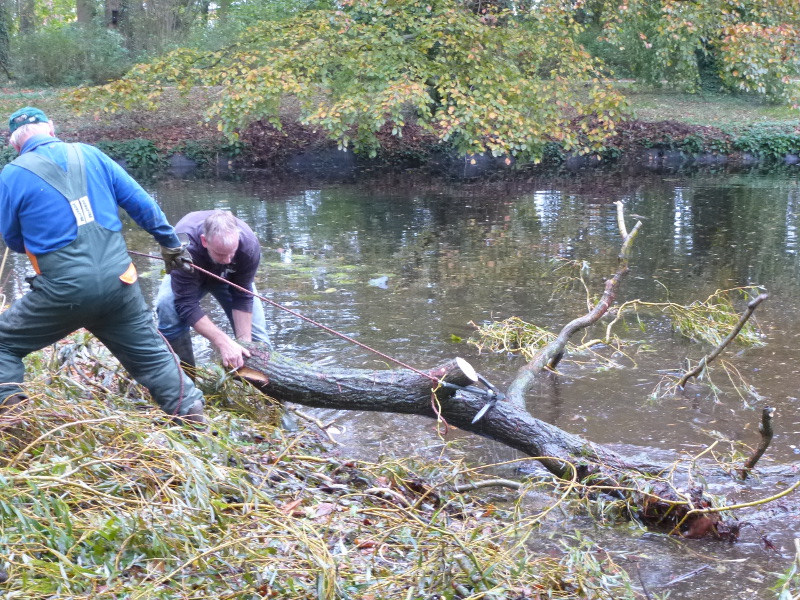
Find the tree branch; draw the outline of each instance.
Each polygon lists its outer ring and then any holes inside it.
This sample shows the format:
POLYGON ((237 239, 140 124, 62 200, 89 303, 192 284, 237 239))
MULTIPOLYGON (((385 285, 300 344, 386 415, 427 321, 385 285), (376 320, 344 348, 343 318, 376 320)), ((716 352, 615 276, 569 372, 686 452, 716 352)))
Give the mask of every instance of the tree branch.
POLYGON ((769 407, 765 407, 762 412, 762 419, 758 429, 761 435, 761 439, 758 446, 751 456, 746 461, 742 470, 742 479, 746 479, 750 470, 755 467, 758 461, 770 445, 773 435, 772 419, 776 409, 769 407))
MULTIPOLYGON (((562 357, 569 339, 577 332, 597 322, 608 310, 616 298, 616 294, 623 279, 628 272, 628 262, 632 244, 642 225, 638 220, 631 232, 625 235, 619 254, 619 265, 617 273, 610 279, 606 281, 604 292, 600 300, 589 313, 570 322, 562 329, 557 338, 540 350, 526 365, 519 369, 507 392, 507 400, 519 407, 525 407, 525 396, 541 375, 543 371, 555 369, 562 357)), ((625 231, 624 219, 619 218, 622 205, 618 205, 618 219, 622 221, 621 226, 621 232, 625 231)))
POLYGON ((768 298, 768 294, 762 293, 750 302, 734 328, 724 340, 710 353, 703 357, 695 367, 683 375, 677 384, 679 388, 683 389, 685 385, 690 378, 697 377, 707 366, 711 362, 718 357, 721 353, 735 338, 749 319, 760 303, 768 298))

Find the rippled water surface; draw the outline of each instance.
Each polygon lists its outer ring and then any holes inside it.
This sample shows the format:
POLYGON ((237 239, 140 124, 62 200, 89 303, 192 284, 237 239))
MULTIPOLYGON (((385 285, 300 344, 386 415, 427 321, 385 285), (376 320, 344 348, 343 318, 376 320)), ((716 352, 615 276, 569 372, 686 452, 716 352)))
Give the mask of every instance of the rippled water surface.
MULTIPOLYGON (((261 240, 264 255, 257 286, 268 297, 416 367, 428 367, 456 355, 464 356, 495 384, 505 386, 521 363, 514 356, 481 354, 464 342, 474 331, 470 324, 516 316, 555 331, 587 309, 582 288, 559 293, 564 260, 585 261, 591 292, 601 294, 604 278, 615 272, 620 240, 614 201, 624 201, 630 228, 637 218, 644 223, 632 253, 630 271, 617 300, 692 302, 723 288, 760 284, 771 296, 755 313, 766 343, 755 349, 732 348, 723 356, 752 390, 738 391, 720 368, 711 372, 717 395, 702 385, 684 397, 654 401, 650 398, 665 373, 686 367, 686 358, 699 359, 709 348, 680 337, 661 313, 644 310, 617 333, 631 343, 615 363, 600 369, 588 355, 561 363, 561 375, 551 391, 529 398, 533 415, 626 453, 667 459, 677 453, 697 453, 718 439, 757 444, 761 407, 776 407, 774 442, 761 464, 783 470, 780 479, 724 488, 731 502, 768 496, 796 481, 800 444, 800 288, 798 284, 800 191, 796 170, 775 175, 725 174, 628 176, 607 174, 495 184, 450 184, 395 177, 354 185, 273 184, 253 178, 244 182, 167 180, 149 186, 173 224, 190 209, 228 208, 250 224, 261 240)), ((584 521, 568 522, 608 548, 639 554, 643 580, 650 591, 676 598, 775 598, 773 573, 787 570, 800 529, 797 512, 775 505, 760 516, 757 527, 745 527, 737 545, 674 540, 632 529, 601 530, 584 521), (702 573, 665 588, 668 581, 708 564, 702 573), (766 535, 784 556, 764 550, 760 536, 766 535)), ((431 421, 408 416, 322 411, 324 418, 337 418, 345 453, 371 459, 380 455, 439 454, 443 442, 431 421)), ((273 341, 281 351, 308 361, 324 360, 351 367, 386 368, 385 361, 269 306, 266 313, 273 341)), ((517 459, 517 453, 478 437, 454 432, 447 439, 465 439, 459 450, 474 464, 517 459)), ((130 223, 125 232, 132 250, 157 252, 153 240, 130 223)), ((153 294, 161 266, 137 259, 146 293, 153 294)), ((719 444, 724 455, 731 444, 719 444)))

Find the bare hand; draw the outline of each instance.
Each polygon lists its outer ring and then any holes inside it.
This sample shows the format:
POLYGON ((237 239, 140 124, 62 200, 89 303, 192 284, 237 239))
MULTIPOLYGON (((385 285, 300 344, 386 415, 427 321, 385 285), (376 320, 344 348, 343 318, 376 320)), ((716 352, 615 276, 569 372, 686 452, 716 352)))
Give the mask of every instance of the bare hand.
POLYGON ((238 369, 244 365, 244 359, 250 356, 250 352, 244 347, 229 338, 227 338, 226 342, 220 345, 219 350, 221 354, 222 363, 225 368, 238 369))

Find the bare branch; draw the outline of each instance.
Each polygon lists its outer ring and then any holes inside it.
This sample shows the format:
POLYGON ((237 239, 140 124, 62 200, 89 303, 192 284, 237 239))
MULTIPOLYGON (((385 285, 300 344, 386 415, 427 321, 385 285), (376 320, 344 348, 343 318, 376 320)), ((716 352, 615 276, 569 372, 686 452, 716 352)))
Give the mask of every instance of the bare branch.
POLYGON ((703 357, 695 367, 682 376, 677 385, 682 389, 690 378, 698 377, 707 366, 711 362, 718 357, 721 353, 735 338, 739 333, 760 303, 768 298, 768 294, 762 293, 750 302, 736 325, 726 338, 710 353, 703 357))
POLYGON ((765 407, 762 412, 762 419, 758 429, 761 435, 761 439, 758 446, 751 456, 746 461, 742 470, 742 478, 746 479, 750 471, 754 468, 758 461, 770 445, 773 435, 772 419, 776 409, 769 407, 765 407))
MULTIPOLYGON (((615 299, 619 287, 628 270, 628 261, 633 241, 642 226, 641 221, 637 221, 636 225, 625 237, 620 250, 618 271, 612 278, 606 281, 605 290, 600 300, 589 313, 570 322, 561 331, 555 340, 544 347, 524 366, 518 371, 507 392, 507 399, 520 408, 525 407, 525 397, 527 393, 545 370, 554 370, 562 358, 570 338, 577 332, 592 325, 605 315, 615 299)), ((621 220, 621 231, 625 231, 624 219, 621 220)))
POLYGON ((614 203, 617 207, 617 215, 618 225, 622 239, 625 240, 628 236, 628 235, 624 218, 624 205, 622 201, 615 201, 614 203))

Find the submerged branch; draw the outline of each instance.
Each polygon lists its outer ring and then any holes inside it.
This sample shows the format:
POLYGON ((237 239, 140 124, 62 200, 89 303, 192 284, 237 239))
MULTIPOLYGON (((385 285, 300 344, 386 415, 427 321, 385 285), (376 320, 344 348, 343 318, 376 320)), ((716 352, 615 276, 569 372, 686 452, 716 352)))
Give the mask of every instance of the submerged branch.
POLYGON ((489 479, 491 480, 476 481, 462 484, 458 484, 453 486, 454 491, 461 493, 468 491, 490 487, 503 487, 516 490, 522 489, 525 485, 520 482, 506 479, 489 479))

